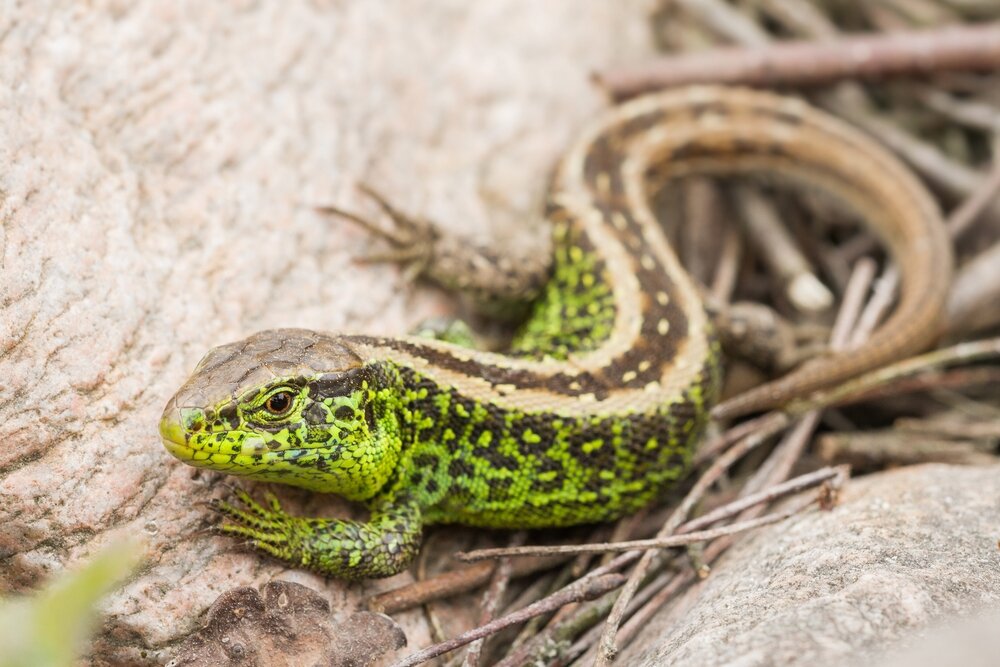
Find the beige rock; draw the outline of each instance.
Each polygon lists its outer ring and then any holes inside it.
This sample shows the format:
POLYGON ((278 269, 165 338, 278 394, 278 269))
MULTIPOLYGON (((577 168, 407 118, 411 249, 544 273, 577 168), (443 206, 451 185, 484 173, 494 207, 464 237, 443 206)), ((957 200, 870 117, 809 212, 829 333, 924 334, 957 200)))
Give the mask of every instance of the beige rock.
POLYGON ((251 587, 239 587, 223 593, 207 611, 204 627, 188 636, 175 652, 167 667, 219 667, 225 665, 252 665, 256 667, 284 667, 296 665, 326 665, 332 667, 367 667, 375 663, 386 653, 407 645, 402 630, 386 615, 364 611, 358 612, 339 624, 332 624, 329 602, 315 590, 292 582, 271 581, 258 590, 251 587))
MULTIPOLYGON (((108 617, 93 651, 96 662, 161 662, 170 643, 198 625, 198 617, 222 591, 283 577, 326 591, 335 612, 349 616, 363 594, 387 587, 386 581, 351 587, 284 568, 203 531, 211 516, 202 505, 219 481, 172 461, 161 447, 155 428, 162 405, 208 348, 265 327, 287 326, 397 333, 448 307, 434 290, 407 291, 395 266, 353 266, 351 259, 368 247, 368 236, 347 224, 319 217, 310 206, 324 202, 367 211, 354 186, 359 180, 375 185, 402 207, 463 232, 515 238, 545 234, 541 226, 511 222, 535 220, 548 168, 579 126, 606 103, 587 78, 594 68, 648 51, 645 0, 576 0, 467 2, 460 0, 198 2, 100 1, 8 4, 0 17, 0 495, 0 591, 24 590, 95 551, 114 532, 145 534, 149 564, 104 607, 108 617)), ((412 647, 427 642, 427 631, 416 614, 402 619, 412 647)), ((354 513, 341 502, 312 498, 308 511, 354 513)), ((308 496, 288 494, 295 511, 308 496)))
POLYGON ((726 553, 695 595, 688 596, 686 608, 664 609, 620 656, 618 665, 780 665, 817 667, 871 663, 879 654, 908 646, 927 629, 947 620, 977 614, 986 608, 1000 609, 1000 467, 966 468, 931 465, 902 469, 850 482, 840 505, 833 512, 811 512, 755 534, 726 553))

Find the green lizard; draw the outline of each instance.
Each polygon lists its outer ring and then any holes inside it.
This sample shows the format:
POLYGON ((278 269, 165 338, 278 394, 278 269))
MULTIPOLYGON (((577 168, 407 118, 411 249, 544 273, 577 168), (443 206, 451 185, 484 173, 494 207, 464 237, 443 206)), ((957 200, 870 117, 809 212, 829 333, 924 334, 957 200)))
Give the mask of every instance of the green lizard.
POLYGON ((248 538, 257 548, 295 566, 352 579, 393 575, 407 566, 419 548, 423 526, 442 522, 505 528, 556 526, 611 520, 647 504, 684 473, 718 393, 721 355, 695 286, 679 264, 648 206, 647 175, 734 174, 763 171, 827 190, 858 211, 885 240, 905 279, 896 313, 862 348, 809 364, 786 377, 716 408, 717 415, 731 416, 783 403, 929 344, 944 300, 952 262, 938 211, 926 191, 897 161, 859 133, 798 101, 744 90, 696 87, 638 99, 612 111, 585 131, 559 164, 548 202, 555 250, 551 267, 519 267, 487 250, 411 228, 399 237, 404 252, 416 246, 432 278, 486 297, 533 302, 508 355, 479 351, 442 340, 329 334, 289 329, 265 331, 210 351, 165 408, 159 430, 168 452, 190 465, 339 495, 366 504, 372 515, 366 522, 288 516, 272 498, 267 508, 238 491, 239 503, 220 502, 223 533, 248 538))

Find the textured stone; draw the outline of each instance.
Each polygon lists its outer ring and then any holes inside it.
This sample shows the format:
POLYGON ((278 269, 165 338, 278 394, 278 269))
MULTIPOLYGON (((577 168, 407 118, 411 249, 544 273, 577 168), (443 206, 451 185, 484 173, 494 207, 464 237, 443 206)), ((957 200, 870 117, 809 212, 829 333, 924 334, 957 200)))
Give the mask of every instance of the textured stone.
POLYGON ((332 667, 368 667, 386 653, 406 646, 404 633, 388 616, 364 611, 354 614, 340 624, 331 623, 329 602, 315 590, 295 583, 272 580, 259 591, 251 587, 236 588, 222 594, 208 610, 204 626, 184 639, 167 667, 218 667, 224 665, 239 665, 245 667, 280 667, 298 665, 328 665, 332 667))
MULTIPOLYGON (((155 427, 163 405, 208 348, 263 328, 287 326, 394 333, 445 310, 448 302, 432 289, 407 290, 397 267, 353 264, 370 242, 363 230, 316 215, 311 205, 325 203, 371 212, 354 187, 360 180, 376 186, 401 207, 464 233, 530 239, 546 232, 536 221, 548 169, 577 129, 606 103, 588 79, 593 68, 648 52, 645 0, 497 0, 482 3, 457 0, 195 2, 168 0, 77 2, 8 3, 0 15, 0 499, 0 592, 33 588, 49 575, 90 555, 115 532, 146 535, 149 563, 124 590, 105 603, 106 622, 93 651, 95 662, 162 662, 166 647, 199 624, 198 617, 221 592, 237 586, 258 586, 280 574, 324 591, 338 615, 356 609, 360 595, 386 587, 385 581, 351 587, 292 571, 203 531, 211 516, 204 506, 218 480, 172 461, 161 446, 155 427)), ((292 510, 358 515, 343 503, 292 493, 282 495, 292 510)), ((417 613, 404 625, 412 646, 426 643, 429 635, 417 613)))
POLYGON ((687 608, 663 609, 618 659, 621 665, 799 665, 814 667, 872 663, 879 654, 906 647, 925 630, 949 619, 977 614, 986 609, 1000 609, 1000 466, 965 468, 931 465, 901 469, 853 481, 846 488, 840 505, 832 512, 813 511, 759 532, 738 544, 721 559, 698 593, 679 602, 687 608))

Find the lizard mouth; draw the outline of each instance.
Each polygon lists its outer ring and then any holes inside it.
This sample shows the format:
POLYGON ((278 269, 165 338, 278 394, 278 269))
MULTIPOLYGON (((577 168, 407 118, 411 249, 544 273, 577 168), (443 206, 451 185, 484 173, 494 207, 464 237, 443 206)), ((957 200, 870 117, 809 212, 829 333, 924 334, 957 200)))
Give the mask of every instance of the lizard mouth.
POLYGON ((159 424, 159 430, 164 446, 175 456, 179 454, 179 450, 191 451, 187 444, 187 438, 185 432, 178 415, 168 414, 164 414, 159 424))
POLYGON ((192 462, 195 454, 196 450, 188 445, 183 428, 177 423, 164 418, 160 423, 159 429, 163 446, 170 454, 176 458, 186 462, 192 462))
POLYGON ((165 448, 170 454, 179 459, 188 462, 192 460, 195 450, 187 446, 165 438, 163 438, 162 441, 165 448))

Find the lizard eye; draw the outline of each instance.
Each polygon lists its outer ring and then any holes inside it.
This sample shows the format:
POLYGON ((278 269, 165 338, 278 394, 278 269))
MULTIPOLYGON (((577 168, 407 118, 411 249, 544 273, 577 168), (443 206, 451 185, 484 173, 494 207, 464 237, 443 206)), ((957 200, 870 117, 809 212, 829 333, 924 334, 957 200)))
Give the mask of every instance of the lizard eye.
POLYGON ((286 391, 281 391, 270 396, 266 401, 264 405, 265 409, 274 416, 283 416, 289 411, 293 403, 292 395, 286 391))

